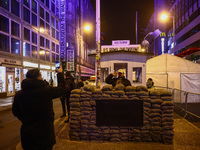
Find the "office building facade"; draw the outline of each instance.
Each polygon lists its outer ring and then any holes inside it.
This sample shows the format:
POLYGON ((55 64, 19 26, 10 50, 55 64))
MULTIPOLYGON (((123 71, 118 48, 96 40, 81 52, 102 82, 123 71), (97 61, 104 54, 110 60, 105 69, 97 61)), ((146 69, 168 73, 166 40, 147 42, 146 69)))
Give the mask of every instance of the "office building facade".
POLYGON ((28 70, 32 68, 37 68, 41 69, 42 77, 48 81, 52 77, 56 82, 55 67, 55 61, 59 60, 60 50, 59 44, 60 32, 60 28, 59 9, 60 1, 58 0, 17 0, 3 0, 0 4, 0 70, 0 96, 10 96, 14 95, 16 91, 20 90, 21 81, 25 78, 25 75, 28 70))
POLYGON ((66 71, 71 71, 72 75, 76 78, 80 78, 81 77, 86 79, 95 74, 95 72, 94 61, 90 58, 88 56, 88 52, 95 49, 95 13, 91 4, 90 0, 61 0, 61 8, 60 12, 61 24, 61 40, 60 38, 61 60, 66 63, 66 71), (84 26, 88 23, 91 27, 91 31, 88 33, 84 31, 84 26))
POLYGON ((150 20, 148 24, 146 29, 146 33, 154 31, 155 29, 159 29, 163 32, 162 33, 158 38, 154 39, 151 38, 151 36, 149 40, 150 42, 149 52, 154 52, 155 55, 160 55, 164 53, 167 53, 176 55, 187 59, 197 63, 200 63, 200 34, 199 30, 200 26, 200 0, 160 0, 162 1, 155 0, 155 11, 150 20), (167 23, 166 21, 165 23, 160 21, 159 16, 163 11, 167 11, 170 16, 167 23), (174 35, 173 34, 173 18, 174 16, 175 33, 174 35), (173 36, 174 36, 174 42, 173 41, 173 36))

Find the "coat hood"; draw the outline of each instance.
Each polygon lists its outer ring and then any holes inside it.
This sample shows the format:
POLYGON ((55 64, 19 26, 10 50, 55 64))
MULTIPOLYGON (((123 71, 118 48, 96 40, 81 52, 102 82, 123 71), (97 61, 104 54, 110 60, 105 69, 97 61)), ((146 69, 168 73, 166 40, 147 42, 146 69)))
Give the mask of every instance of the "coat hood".
POLYGON ((24 79, 21 84, 22 90, 25 91, 29 91, 40 88, 46 86, 45 82, 43 80, 33 79, 24 79))

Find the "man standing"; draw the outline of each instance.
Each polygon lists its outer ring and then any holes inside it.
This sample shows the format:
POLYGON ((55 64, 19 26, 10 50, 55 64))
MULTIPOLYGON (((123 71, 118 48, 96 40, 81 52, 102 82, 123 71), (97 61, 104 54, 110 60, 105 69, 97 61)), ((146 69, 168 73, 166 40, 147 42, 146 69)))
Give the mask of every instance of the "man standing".
POLYGON ((131 84, 129 80, 127 78, 126 80, 123 74, 124 73, 118 72, 118 78, 112 78, 117 75, 117 72, 112 73, 114 74, 109 74, 107 78, 106 79, 106 83, 108 84, 112 84, 113 87, 117 86, 115 85, 121 83, 125 86, 131 86, 131 84))
POLYGON ((67 106, 68 118, 65 122, 65 123, 69 122, 70 112, 70 103, 69 101, 71 92, 74 88, 74 78, 72 77, 70 72, 68 70, 65 75, 66 77, 65 81, 66 83, 66 93, 60 98, 62 106, 63 112, 63 116, 62 114, 61 118, 66 116, 66 111, 65 102, 67 106))
POLYGON ((58 73, 58 87, 52 87, 47 85, 42 78, 41 74, 39 69, 33 69, 28 71, 26 75, 26 79, 23 80, 21 84, 22 90, 15 94, 14 101, 12 107, 12 111, 14 115, 22 122, 21 131, 21 138, 22 146, 24 150, 52 150, 54 144, 55 144, 54 121, 54 117, 53 104, 52 99, 57 98, 61 96, 65 93, 65 84, 64 77, 62 73, 62 68, 57 69, 58 73))
POLYGON ((77 84, 77 88, 79 89, 84 86, 84 84, 81 78, 80 78, 79 82, 77 84))

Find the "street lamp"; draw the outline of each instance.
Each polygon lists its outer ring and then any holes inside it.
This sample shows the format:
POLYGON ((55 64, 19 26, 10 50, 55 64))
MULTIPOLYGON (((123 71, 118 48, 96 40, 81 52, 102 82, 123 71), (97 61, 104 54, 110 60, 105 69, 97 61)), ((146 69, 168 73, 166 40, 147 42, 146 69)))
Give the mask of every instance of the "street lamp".
POLYGON ((82 28, 78 28, 78 38, 77 42, 78 40, 77 44, 78 42, 79 56, 79 80, 81 76, 81 49, 82 45, 81 44, 82 40, 81 35, 81 29, 84 29, 82 30, 87 32, 91 31, 91 26, 87 24, 88 25, 86 25, 82 28))
POLYGON ((172 45, 173 51, 172 51, 174 55, 175 49, 175 17, 174 16, 170 16, 166 13, 162 13, 160 16, 160 18, 162 21, 166 21, 169 17, 171 17, 173 21, 173 31, 172 35, 173 37, 173 41, 172 45))
POLYGON ((153 32, 149 32, 144 38, 144 39, 141 44, 142 48, 142 52, 147 51, 148 52, 149 43, 146 39, 149 35, 153 35, 154 39, 158 37, 162 32, 158 29, 157 29, 153 32))
POLYGON ((100 58, 101 47, 100 42, 100 0, 96 0, 96 56, 95 69, 96 83, 96 87, 99 88, 100 88, 100 76, 101 68, 100 61, 101 63, 100 58))

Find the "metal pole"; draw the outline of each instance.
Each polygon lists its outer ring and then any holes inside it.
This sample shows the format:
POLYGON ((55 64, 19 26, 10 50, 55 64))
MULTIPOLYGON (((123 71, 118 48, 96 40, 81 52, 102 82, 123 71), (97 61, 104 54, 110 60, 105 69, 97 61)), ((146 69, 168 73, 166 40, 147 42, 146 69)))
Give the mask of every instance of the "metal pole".
POLYGON ((136 44, 138 44, 138 34, 137 31, 138 33, 137 28, 138 28, 137 25, 137 10, 136 12, 136 44))
POLYGON ((80 27, 78 30, 78 38, 79 44, 78 42, 79 46, 79 80, 81 77, 81 36, 80 27))
POLYGON ((175 18, 176 17, 172 16, 173 22, 173 55, 175 52, 175 18))
POLYGON ((100 88, 100 68, 101 70, 100 65, 100 51, 101 53, 100 44, 100 0, 96 0, 96 57, 95 70, 96 80, 95 78, 96 82, 96 87, 99 88, 100 88))
POLYGON ((81 0, 79 0, 79 19, 78 34, 78 38, 79 44, 78 42, 79 46, 79 80, 81 77, 81 26, 82 28, 81 24, 82 26, 81 21, 82 14, 81 16, 82 10, 82 5, 81 0))

